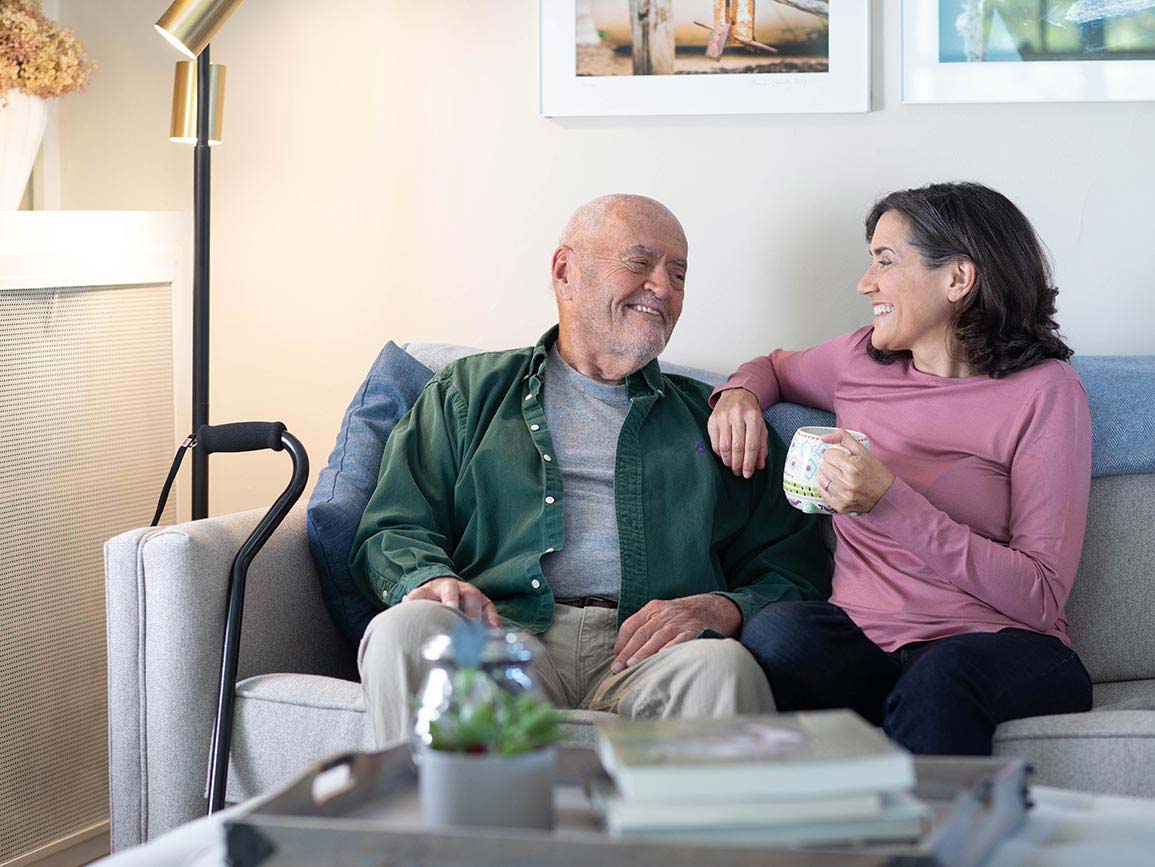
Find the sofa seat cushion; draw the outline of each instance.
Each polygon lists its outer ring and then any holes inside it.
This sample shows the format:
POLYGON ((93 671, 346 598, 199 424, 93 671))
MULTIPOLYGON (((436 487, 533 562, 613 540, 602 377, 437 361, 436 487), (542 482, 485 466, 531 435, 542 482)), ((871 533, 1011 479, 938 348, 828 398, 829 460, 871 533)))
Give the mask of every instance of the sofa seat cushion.
POLYGON ((308 764, 331 755, 349 750, 369 751, 374 749, 373 731, 360 683, 306 674, 268 674, 249 678, 238 683, 231 757, 226 796, 228 803, 238 803, 284 783, 308 764))
POLYGON ((1155 778, 1150 769, 1155 766, 1155 712, 1134 709, 1112 710, 1103 709, 1082 713, 1044 716, 1012 721, 999 726, 994 736, 994 755, 1025 759, 1036 767, 1034 783, 1090 792, 1155 797, 1155 778))
MULTIPOLYGON (((372 751, 376 748, 372 725, 360 683, 333 678, 301 674, 268 674, 249 678, 237 684, 233 739, 226 798, 228 803, 238 803, 285 783, 309 763, 345 751, 372 751)), ((613 718, 610 713, 574 710, 564 712, 561 732, 565 745, 591 747, 595 744, 595 725, 598 720, 613 718)))

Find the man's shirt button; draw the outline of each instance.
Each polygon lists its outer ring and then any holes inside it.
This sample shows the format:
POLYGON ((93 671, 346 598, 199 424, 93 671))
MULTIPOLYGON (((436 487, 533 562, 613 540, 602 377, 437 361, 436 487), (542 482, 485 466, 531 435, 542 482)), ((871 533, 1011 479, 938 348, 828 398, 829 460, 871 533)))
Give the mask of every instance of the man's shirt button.
POLYGON ((554 553, 556 549, 552 547, 548 547, 544 553, 548 554, 550 553, 554 553))
POLYGON ((546 504, 552 504, 555 502, 555 498, 551 496, 547 496, 545 499, 546 504))
POLYGON ((548 454, 543 454, 543 459, 547 462, 548 462, 552 461, 552 457, 548 454))
POLYGON ((537 579, 532 579, 531 584, 532 588, 539 589, 542 583, 537 579))
POLYGON ((530 426, 530 430, 535 432, 539 430, 541 425, 537 424, 533 424, 530 426))

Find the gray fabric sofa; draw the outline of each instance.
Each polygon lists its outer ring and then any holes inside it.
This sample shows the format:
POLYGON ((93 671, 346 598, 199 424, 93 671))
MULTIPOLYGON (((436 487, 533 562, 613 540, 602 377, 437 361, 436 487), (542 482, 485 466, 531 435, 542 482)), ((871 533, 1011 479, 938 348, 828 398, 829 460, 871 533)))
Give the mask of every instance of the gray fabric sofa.
MULTIPOLYGON (((261 509, 171 527, 137 529, 110 540, 105 547, 109 682, 109 727, 112 846, 116 851, 151 838, 205 813, 210 739, 219 667, 227 578, 234 553, 265 511, 261 509)), ((1037 766, 1036 782, 1093 792, 1155 796, 1155 600, 1155 473, 1095 478, 1080 573, 1067 608, 1071 636, 1096 685, 1092 712, 1015 721, 999 727, 995 737, 996 754, 1022 757, 1037 766)), ((307 541, 304 503, 292 512, 251 565, 245 602, 233 746, 226 799, 233 804, 280 784, 304 764, 340 750, 375 748, 357 675, 353 649, 337 631, 323 603, 307 541)), ((407 349, 433 370, 463 350, 447 353, 447 347, 410 345, 407 349)), ((595 713, 570 713, 566 728, 572 741, 590 741, 595 713)))

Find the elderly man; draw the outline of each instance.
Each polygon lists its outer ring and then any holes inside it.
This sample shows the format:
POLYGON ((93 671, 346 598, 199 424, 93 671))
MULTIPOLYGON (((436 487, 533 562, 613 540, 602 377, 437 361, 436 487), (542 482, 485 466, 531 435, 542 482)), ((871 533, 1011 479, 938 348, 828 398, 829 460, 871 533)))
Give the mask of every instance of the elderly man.
POLYGON ((826 598, 829 572, 814 521, 786 504, 779 485, 784 449, 772 436, 768 469, 747 478, 729 472, 712 456, 707 429, 709 387, 693 379, 662 374, 655 359, 667 343, 682 310, 688 245, 680 223, 662 204, 640 196, 612 195, 585 204, 571 217, 552 259, 552 279, 560 320, 534 347, 469 356, 447 366, 433 378, 387 442, 379 482, 356 535, 350 563, 362 591, 388 607, 371 622, 360 646, 359 666, 379 745, 408 734, 410 697, 419 685, 421 645, 465 615, 536 632, 546 650, 538 662, 541 682, 552 700, 561 707, 611 711, 628 716, 721 716, 772 711, 774 701, 758 664, 734 638, 751 615, 774 601, 826 598))

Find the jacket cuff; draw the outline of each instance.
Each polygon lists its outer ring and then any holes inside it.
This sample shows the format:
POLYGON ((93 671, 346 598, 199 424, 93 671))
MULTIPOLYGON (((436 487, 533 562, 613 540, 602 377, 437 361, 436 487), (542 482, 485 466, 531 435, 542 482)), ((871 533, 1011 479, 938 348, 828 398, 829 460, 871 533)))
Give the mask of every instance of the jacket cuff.
POLYGON ((450 577, 461 580, 453 571, 441 565, 431 565, 407 574, 402 580, 395 582, 390 587, 382 577, 378 576, 380 583, 378 590, 384 604, 391 607, 401 602, 406 595, 416 588, 437 578, 444 577, 450 577))
MULTIPOLYGON (((758 599, 751 598, 750 594, 740 591, 711 591, 712 595, 722 596, 734 604, 738 609, 741 615, 742 621, 739 626, 738 633, 740 633, 745 624, 762 606, 764 602, 758 599)), ((700 637, 726 637, 713 629, 706 629, 700 637)))

